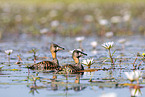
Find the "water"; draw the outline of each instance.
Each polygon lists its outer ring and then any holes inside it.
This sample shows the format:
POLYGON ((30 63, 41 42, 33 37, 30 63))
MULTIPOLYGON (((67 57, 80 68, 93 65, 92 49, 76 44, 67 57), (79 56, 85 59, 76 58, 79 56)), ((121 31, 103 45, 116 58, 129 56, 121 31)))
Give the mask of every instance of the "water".
MULTIPOLYGON (((0 43, 0 67, 4 66, 0 72, 0 93, 2 97, 15 97, 19 96, 24 97, 39 97, 41 96, 46 97, 50 96, 51 97, 85 97, 92 96, 99 97, 103 94, 110 93, 116 93, 117 97, 131 97, 129 86, 121 86, 120 84, 126 83, 130 83, 124 74, 124 72, 132 71, 133 67, 132 65, 136 57, 137 53, 143 54, 145 46, 145 38, 140 36, 136 36, 124 37, 127 41, 123 50, 122 45, 117 42, 120 37, 115 37, 111 39, 102 38, 94 37, 86 37, 83 42, 83 46, 84 52, 88 54, 88 56, 84 56, 81 60, 89 58, 93 58, 95 63, 92 65, 91 69, 96 68, 110 68, 110 61, 103 62, 107 56, 108 58, 108 52, 100 45, 103 43, 109 41, 115 41, 115 46, 111 50, 112 53, 115 50, 114 58, 117 58, 115 69, 109 70, 101 70, 93 72, 85 72, 80 78, 80 83, 75 83, 76 75, 68 75, 68 78, 64 75, 57 75, 57 81, 52 81, 53 74, 52 72, 46 73, 42 71, 36 70, 28 70, 25 66, 33 64, 33 54, 28 52, 33 48, 36 48, 40 50, 35 54, 39 57, 37 62, 44 60, 52 60, 51 55, 49 49, 50 43, 54 42, 60 45, 66 49, 57 53, 60 64, 63 65, 67 63, 73 63, 73 60, 71 56, 70 50, 77 49, 79 45, 74 38, 65 37, 58 37, 52 41, 52 38, 43 36, 40 40, 32 39, 22 39, 18 41, 6 41, 0 43), (14 50, 10 57, 11 57, 10 64, 8 60, 8 56, 3 51, 8 49, 12 49, 14 50), (92 46, 91 48, 90 42, 95 40, 98 41, 98 46, 96 47, 96 51, 92 51, 92 46), (18 60, 17 55, 20 54, 23 61, 22 65, 15 64, 18 60), (37 88, 31 88, 34 86, 32 76, 37 77, 41 79, 36 81, 37 88), (92 82, 89 82, 90 78, 92 79, 92 82), (47 58, 41 58, 45 56, 47 58), (120 64, 120 59, 122 61, 120 64), (123 69, 120 69, 120 65, 121 67, 123 69)), ((140 69, 143 73, 144 77, 144 63, 141 63, 140 69)), ((134 64, 136 65, 140 64, 141 60, 141 55, 134 64)), ((141 88, 142 96, 140 97, 144 97, 145 88, 141 88)), ((144 86, 144 78, 140 82, 140 86, 144 86)), ((84 68, 87 69, 87 67, 84 68)))

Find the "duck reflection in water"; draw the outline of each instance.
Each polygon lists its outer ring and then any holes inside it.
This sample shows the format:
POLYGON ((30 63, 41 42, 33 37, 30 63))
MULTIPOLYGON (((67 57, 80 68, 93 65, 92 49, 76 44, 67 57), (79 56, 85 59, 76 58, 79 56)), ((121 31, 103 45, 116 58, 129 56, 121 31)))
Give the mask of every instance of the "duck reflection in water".
MULTIPOLYGON (((76 77, 74 82, 70 82, 68 81, 68 78, 66 78, 66 82, 58 82, 57 79, 53 79, 53 80, 51 80, 51 90, 55 91, 63 89, 64 91, 68 92, 69 90, 80 91, 84 90, 87 87, 80 84, 80 77, 83 75, 80 75, 80 74, 76 74, 76 77), (63 84, 64 84, 64 85, 63 84), (64 86, 64 87, 63 87, 64 86)), ((56 76, 56 75, 55 76, 56 76)), ((68 76, 67 76, 68 77, 68 76)))

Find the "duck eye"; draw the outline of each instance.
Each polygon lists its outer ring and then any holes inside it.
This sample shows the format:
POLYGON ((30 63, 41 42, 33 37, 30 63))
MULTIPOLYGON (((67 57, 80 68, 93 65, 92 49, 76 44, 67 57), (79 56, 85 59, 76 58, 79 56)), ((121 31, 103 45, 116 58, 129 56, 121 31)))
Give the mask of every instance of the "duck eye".
POLYGON ((82 55, 80 51, 79 54, 80 57, 82 55))
POLYGON ((60 49, 58 48, 60 47, 56 47, 56 50, 60 49))

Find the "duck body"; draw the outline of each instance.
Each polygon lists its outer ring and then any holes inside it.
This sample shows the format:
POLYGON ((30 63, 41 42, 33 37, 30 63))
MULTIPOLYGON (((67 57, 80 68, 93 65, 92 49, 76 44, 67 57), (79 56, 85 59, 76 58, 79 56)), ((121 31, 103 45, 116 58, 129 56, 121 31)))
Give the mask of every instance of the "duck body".
POLYGON ((81 73, 77 71, 85 70, 84 69, 82 65, 82 68, 79 68, 78 66, 70 64, 66 64, 65 66, 59 67, 59 74, 74 74, 81 73))
POLYGON ((59 67, 58 71, 59 69, 58 73, 61 74, 76 74, 81 73, 83 72, 77 72, 83 70, 84 70, 83 64, 82 66, 80 62, 79 63, 79 58, 83 55, 88 55, 78 50, 74 50, 72 56, 76 64, 67 64, 61 67, 59 67))
POLYGON ((53 61, 41 61, 43 62, 39 62, 29 67, 31 69, 40 69, 38 70, 45 69, 52 70, 60 67, 59 64, 58 64, 53 61))
POLYGON ((64 50, 65 49, 61 47, 56 44, 51 44, 50 49, 53 59, 52 61, 45 61, 39 62, 35 64, 34 64, 28 68, 33 69, 39 69, 39 70, 43 69, 52 70, 60 67, 59 64, 59 63, 56 56, 56 52, 60 50, 64 50))

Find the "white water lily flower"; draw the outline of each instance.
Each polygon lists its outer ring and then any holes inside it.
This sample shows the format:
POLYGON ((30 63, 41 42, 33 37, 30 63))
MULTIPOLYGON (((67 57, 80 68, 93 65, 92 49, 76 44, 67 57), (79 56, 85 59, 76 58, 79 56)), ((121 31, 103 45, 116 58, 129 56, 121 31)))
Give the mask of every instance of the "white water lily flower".
POLYGON ((127 40, 123 38, 123 39, 118 40, 118 41, 120 44, 124 44, 126 41, 127 40))
POLYGON ((114 33, 112 32, 106 32, 105 35, 105 37, 109 38, 113 37, 114 33))
POLYGON ((83 64, 87 66, 91 66, 94 62, 93 63, 93 58, 89 59, 87 59, 82 61, 83 64))
POLYGON ((126 22, 130 20, 131 16, 129 13, 125 13, 127 14, 124 14, 123 18, 122 18, 124 22, 126 22))
POLYGON ((122 19, 121 16, 113 16, 111 19, 112 24, 113 23, 117 23, 121 22, 122 19))
POLYGON ((109 49, 113 47, 114 43, 115 42, 105 42, 107 43, 103 43, 102 46, 107 49, 109 49))
POLYGON ((91 15, 86 15, 85 17, 84 15, 84 20, 88 22, 92 22, 93 20, 93 16, 91 15))
POLYGON ((93 48, 95 48, 97 45, 97 41, 93 41, 90 43, 93 48))
POLYGON ((59 26, 59 21, 55 20, 50 23, 52 27, 56 27, 59 26))
POLYGON ((142 94, 140 89, 130 89, 131 96, 136 97, 137 96, 141 96, 142 94))
POLYGON ((76 41, 80 42, 84 40, 86 38, 83 36, 79 37, 76 37, 76 41))
POLYGON ((49 30, 50 29, 44 28, 40 30, 40 33, 43 34, 47 33, 49 30))
POLYGON ((12 50, 5 50, 5 52, 8 56, 9 55, 14 51, 12 50))
POLYGON ((99 20, 99 24, 102 25, 107 25, 108 24, 108 20, 104 19, 100 19, 102 20, 99 20))
POLYGON ((141 71, 137 70, 136 71, 130 72, 125 72, 125 74, 130 81, 134 81, 139 79, 139 77, 140 79, 142 75, 141 71))
POLYGON ((52 17, 56 17, 58 13, 57 10, 52 10, 49 12, 49 16, 52 17))
POLYGON ((102 94, 100 97, 117 97, 117 94, 113 92, 111 93, 102 94))

